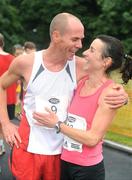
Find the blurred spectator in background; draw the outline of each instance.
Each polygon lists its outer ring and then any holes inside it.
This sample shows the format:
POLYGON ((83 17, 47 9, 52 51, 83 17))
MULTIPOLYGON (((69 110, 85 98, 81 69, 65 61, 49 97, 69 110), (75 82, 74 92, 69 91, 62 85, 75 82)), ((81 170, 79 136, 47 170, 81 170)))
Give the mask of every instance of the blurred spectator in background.
MULTIPOLYGON (((19 44, 14 45, 14 55, 17 56, 23 54, 29 54, 36 51, 36 45, 35 43, 30 41, 26 41, 23 46, 19 44)), ((23 85, 22 81, 18 81, 18 85, 16 90, 17 98, 16 104, 18 107, 17 109, 19 110, 16 112, 16 116, 19 121, 21 117, 21 111, 23 96, 23 85), (19 107, 20 105, 20 109, 19 107)))
MULTIPOLYGON (((4 37, 0 32, 0 76, 6 72, 4 71, 7 71, 10 65, 14 58, 14 56, 13 55, 9 53, 4 51, 4 37)), ((8 88, 7 89, 7 107, 9 119, 12 120, 15 116, 15 112, 16 96, 16 83, 12 85, 8 88)), ((5 152, 4 148, 3 139, 2 139, 0 141, 0 155, 1 155, 5 152)), ((1 136, 0 137, 2 138, 2 133, 1 126, 0 127, 1 136)))
MULTIPOLYGON (((7 71, 10 65, 14 58, 14 56, 12 54, 5 52, 3 48, 4 48, 4 37, 0 32, 0 68, 1 66, 0 71, 0 76, 6 71, 7 71)), ((16 97, 16 84, 14 84, 8 88, 7 91, 7 102, 8 114, 10 119, 13 119, 15 115, 15 111, 16 97)))
POLYGON ((22 45, 20 44, 15 44, 13 47, 13 53, 15 57, 16 57, 24 53, 24 49, 22 45))
POLYGON ((31 53, 36 51, 37 47, 36 49, 36 44, 35 43, 30 41, 26 41, 24 44, 24 52, 27 54, 31 53))

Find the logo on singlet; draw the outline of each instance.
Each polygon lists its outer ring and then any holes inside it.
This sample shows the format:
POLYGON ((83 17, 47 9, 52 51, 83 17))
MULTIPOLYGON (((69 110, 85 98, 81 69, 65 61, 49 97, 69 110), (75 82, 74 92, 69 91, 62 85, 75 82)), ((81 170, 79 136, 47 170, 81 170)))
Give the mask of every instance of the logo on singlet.
POLYGON ((53 104, 57 104, 61 101, 60 100, 56 98, 53 98, 49 99, 49 102, 53 104))
POLYGON ((57 106, 56 105, 60 103, 60 100, 56 98, 52 98, 54 97, 50 98, 49 101, 48 99, 49 103, 53 104, 51 106, 51 110, 55 113, 57 113, 57 106))

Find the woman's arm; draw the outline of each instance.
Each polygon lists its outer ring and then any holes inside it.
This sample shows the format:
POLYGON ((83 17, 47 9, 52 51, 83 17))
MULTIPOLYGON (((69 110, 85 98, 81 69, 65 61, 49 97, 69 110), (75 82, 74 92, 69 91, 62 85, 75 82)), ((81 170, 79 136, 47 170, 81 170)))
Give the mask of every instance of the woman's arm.
MULTIPOLYGON (((60 124, 60 131, 64 134, 73 139, 81 143, 91 147, 94 146, 100 142, 104 136, 107 130, 115 115, 116 111, 116 109, 109 108, 109 106, 105 103, 104 98, 106 92, 102 94, 100 99, 99 102, 99 106, 96 112, 93 120, 92 125, 90 129, 86 131, 81 130, 72 128, 63 123, 60 124)), ((58 118, 55 113, 47 109, 47 110, 49 113, 50 114, 34 113, 33 116, 41 125, 44 125, 51 128, 54 128, 56 123, 58 122, 58 118)))

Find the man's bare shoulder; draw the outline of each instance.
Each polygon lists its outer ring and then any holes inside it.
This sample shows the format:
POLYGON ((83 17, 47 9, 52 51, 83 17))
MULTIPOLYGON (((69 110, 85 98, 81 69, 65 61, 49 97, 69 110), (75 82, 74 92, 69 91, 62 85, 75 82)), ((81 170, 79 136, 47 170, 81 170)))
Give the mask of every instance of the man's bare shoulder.
MULTIPOLYGON (((34 59, 34 54, 29 54, 27 55, 21 55, 15 58, 14 59, 11 65, 9 70, 10 72, 18 75, 21 76, 25 77, 26 76, 30 74, 32 70, 34 59)), ((26 78, 27 80, 27 77, 26 78)))
POLYGON ((84 58, 82 57, 77 56, 75 57, 76 61, 76 67, 77 81, 78 81, 83 77, 88 74, 87 73, 85 70, 85 64, 86 62, 84 58))
POLYGON ((12 67, 19 69, 20 71, 33 65, 34 59, 34 55, 33 54, 29 54, 27 55, 19 55, 18 57, 14 58, 14 59, 11 66, 12 67))
POLYGON ((27 65, 25 64, 32 64, 34 60, 34 53, 30 53, 32 54, 24 54, 19 56, 14 59, 14 61, 15 59, 17 63, 23 64, 27 65))

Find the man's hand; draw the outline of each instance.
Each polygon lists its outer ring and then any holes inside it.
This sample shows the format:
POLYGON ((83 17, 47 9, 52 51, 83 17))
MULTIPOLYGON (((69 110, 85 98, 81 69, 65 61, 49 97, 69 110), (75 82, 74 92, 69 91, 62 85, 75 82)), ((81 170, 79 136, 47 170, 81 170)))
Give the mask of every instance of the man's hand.
POLYGON ((18 131, 18 126, 17 126, 14 124, 10 122, 2 124, 2 129, 6 143, 10 145, 9 146, 12 148, 14 144, 18 149, 19 147, 19 143, 21 143, 21 139, 19 134, 18 131))
POLYGON ((109 86, 106 91, 105 94, 104 101, 106 101, 104 102, 108 104, 110 108, 119 108, 126 104, 127 104, 128 100, 128 95, 125 91, 122 85, 118 84, 113 84, 109 86))

